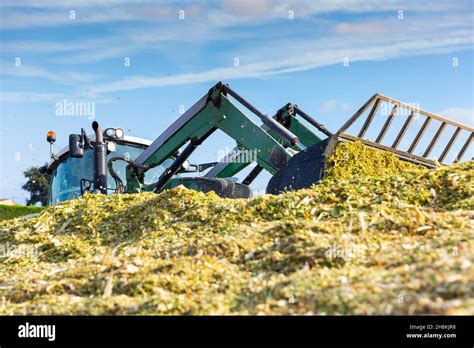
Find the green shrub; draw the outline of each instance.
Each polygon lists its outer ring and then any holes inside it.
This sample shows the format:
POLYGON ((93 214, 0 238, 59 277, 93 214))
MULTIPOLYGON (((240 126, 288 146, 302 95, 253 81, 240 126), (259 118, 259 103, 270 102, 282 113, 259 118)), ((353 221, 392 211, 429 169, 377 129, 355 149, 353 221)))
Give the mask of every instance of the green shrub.
POLYGON ((0 220, 4 220, 11 219, 22 216, 41 212, 44 208, 44 207, 27 206, 15 205, 4 205, 0 204, 0 220))

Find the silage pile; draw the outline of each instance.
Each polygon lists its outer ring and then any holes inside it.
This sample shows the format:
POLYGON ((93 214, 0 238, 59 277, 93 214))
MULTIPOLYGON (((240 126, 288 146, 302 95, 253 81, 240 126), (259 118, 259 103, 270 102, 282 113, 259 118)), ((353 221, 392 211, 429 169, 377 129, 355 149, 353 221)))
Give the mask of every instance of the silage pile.
POLYGON ((349 179, 355 177, 376 177, 381 178, 408 170, 417 169, 421 167, 406 161, 401 161, 392 152, 376 151, 360 142, 340 142, 335 149, 333 153, 326 162, 325 179, 349 179))
POLYGON ((411 168, 382 178, 364 175, 346 180, 332 176, 313 188, 275 196, 269 195, 246 200, 221 199, 212 193, 204 194, 179 187, 159 194, 107 196, 89 195, 46 210, 37 218, 12 220, 0 223, 0 243, 38 249, 37 253, 19 253, 0 259, 0 314, 340 314, 474 314, 473 238, 474 198, 474 161, 431 170, 411 168))

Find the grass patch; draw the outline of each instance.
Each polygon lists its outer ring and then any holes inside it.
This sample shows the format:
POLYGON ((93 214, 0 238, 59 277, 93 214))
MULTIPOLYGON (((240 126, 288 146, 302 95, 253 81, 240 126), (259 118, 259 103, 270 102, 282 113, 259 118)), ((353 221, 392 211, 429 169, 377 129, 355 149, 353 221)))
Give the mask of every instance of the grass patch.
POLYGON ((38 213, 45 209, 44 207, 27 206, 15 205, 4 205, 0 204, 0 220, 6 220, 11 219, 30 214, 38 213))

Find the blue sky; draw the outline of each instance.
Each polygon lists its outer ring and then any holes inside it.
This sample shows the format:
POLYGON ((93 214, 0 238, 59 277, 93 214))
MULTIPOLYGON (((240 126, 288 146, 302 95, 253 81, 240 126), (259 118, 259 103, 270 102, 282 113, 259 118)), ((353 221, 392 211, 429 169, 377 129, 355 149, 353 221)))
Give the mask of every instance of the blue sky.
MULTIPOLYGON (((334 131, 376 92, 411 103, 417 103, 423 108, 473 126, 473 1, 447 1, 323 1, 235 0, 202 2, 190 1, 89 1, 79 0, 63 1, 3 0, 0 6, 1 64, 0 79, 1 155, 0 198, 12 198, 23 204, 27 193, 21 190, 24 169, 48 161, 48 145, 45 140, 46 131, 54 129, 58 136, 56 150, 67 144, 68 134, 78 132, 81 127, 90 128, 91 121, 85 116, 56 116, 55 105, 65 99, 73 102, 86 101, 95 103, 95 119, 105 126, 121 127, 129 134, 153 140, 178 116, 180 106, 189 107, 220 79, 227 82, 262 111, 271 115, 287 102, 293 102, 334 131), (123 64, 128 57, 130 66, 123 64), (346 57, 349 65, 342 65, 346 57)), ((218 151, 235 144, 224 136, 215 136, 197 156, 196 160, 214 160, 218 151)))

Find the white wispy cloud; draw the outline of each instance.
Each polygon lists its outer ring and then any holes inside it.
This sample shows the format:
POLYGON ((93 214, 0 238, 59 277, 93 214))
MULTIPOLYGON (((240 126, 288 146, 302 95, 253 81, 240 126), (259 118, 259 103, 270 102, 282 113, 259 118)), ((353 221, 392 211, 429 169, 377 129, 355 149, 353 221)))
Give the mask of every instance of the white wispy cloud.
MULTIPOLYGON (((292 72, 303 71, 334 64, 342 64, 344 58, 348 57, 350 63, 360 61, 381 60, 418 55, 456 51, 470 49, 473 43, 473 37, 466 32, 465 35, 451 38, 444 38, 436 40, 426 39, 384 43, 371 46, 355 47, 350 46, 346 48, 340 47, 326 48, 311 40, 295 43, 294 48, 300 48, 296 51, 305 52, 295 56, 291 51, 286 55, 273 60, 268 58, 237 67, 222 67, 194 73, 188 73, 162 77, 136 76, 126 78, 116 81, 89 87, 93 92, 100 93, 168 86, 222 80, 261 77, 292 72)), ((261 57, 269 57, 263 53, 261 57)), ((282 48, 279 52, 285 52, 282 48)))
POLYGON ((0 91, 0 102, 11 102, 15 103, 32 102, 56 102, 65 98, 65 95, 56 93, 43 93, 21 92, 12 92, 0 91))
POLYGON ((328 113, 333 111, 338 110, 345 112, 351 111, 355 109, 355 106, 351 104, 347 103, 342 103, 337 100, 333 98, 327 100, 320 106, 319 111, 322 113, 328 113))
POLYGON ((369 22, 353 23, 341 23, 336 25, 336 32, 344 34, 359 34, 368 35, 366 34, 375 35, 385 35, 391 31, 391 28, 385 24, 379 22, 373 21, 367 21, 369 22))
POLYGON ((105 38, 96 38, 85 37, 81 40, 45 41, 37 40, 33 41, 29 40, 22 41, 18 40, 10 41, 2 40, 2 51, 6 52, 19 53, 29 52, 38 53, 58 53, 90 50, 88 51, 99 49, 112 42, 118 44, 117 40, 111 40, 111 38, 103 39, 105 38))
POLYGON ((184 10, 187 16, 200 16, 204 13, 203 6, 199 4, 190 4, 162 2, 157 3, 149 1, 138 2, 134 1, 76 1, 54 2, 55 1, 33 3, 29 1, 7 2, 0 3, 1 13, 0 30, 11 30, 35 27, 53 27, 71 25, 92 24, 114 22, 154 22, 166 20, 171 21, 178 21, 179 10, 184 10))
POLYGON ((331 112, 332 111, 337 108, 337 106, 338 104, 336 99, 331 99, 327 100, 322 104, 320 108, 320 112, 325 113, 331 112))
POLYGON ((76 102, 93 102, 99 104, 107 104, 116 102, 113 99, 104 97, 100 95, 95 95, 84 93, 65 93, 43 92, 29 92, 7 91, 0 91, 0 102, 19 103, 24 103, 28 102, 35 103, 43 103, 45 102, 53 104, 66 100, 76 102))
POLYGON ((466 7, 466 2, 424 1, 410 2, 398 0, 382 2, 373 0, 317 1, 289 1, 245 0, 207 3, 199 5, 189 2, 146 2, 121 1, 119 6, 110 6, 111 2, 77 0, 62 2, 57 8, 55 0, 47 0, 42 7, 29 1, 2 1, 3 13, 20 14, 28 17, 12 17, 2 22, 3 28, 63 25, 65 16, 69 22, 67 9, 71 6, 80 10, 83 15, 105 6, 110 10, 92 14, 87 20, 96 23, 118 20, 145 22, 159 19, 151 25, 130 25, 109 31, 106 35, 62 42, 52 41, 2 41, 2 50, 11 54, 49 54, 48 59, 61 64, 85 64, 106 59, 122 58, 130 53, 138 54, 152 50, 167 50, 166 42, 187 47, 212 43, 221 43, 233 45, 231 49, 214 58, 217 67, 165 76, 144 75, 127 77, 98 83, 99 75, 59 69, 54 70, 36 66, 13 67, 10 62, 2 62, 2 75, 46 79, 59 84, 76 86, 86 84, 95 95, 120 91, 225 80, 262 77, 309 70, 334 64, 341 64, 345 57, 351 62, 381 60, 420 55, 446 53, 472 49, 472 12, 458 10, 466 7), (364 19, 340 22, 316 16, 333 12, 365 13, 364 19), (175 17, 177 8, 186 8, 188 18, 179 23, 175 17), (295 18, 307 18, 301 21, 288 22, 287 14, 290 9, 295 11, 295 18), (41 11, 39 19, 44 24, 37 24, 38 19, 29 16, 38 12, 24 10, 31 8, 41 11), (241 66, 232 67, 232 59, 236 56, 241 57, 241 66), (263 23, 280 20, 271 25, 272 30, 264 31, 263 23), (404 20, 397 20, 397 10, 404 10, 404 20), (257 25, 259 36, 252 30, 246 30, 246 26, 257 25), (278 30, 276 36, 274 28, 288 28, 291 24, 291 30, 278 30))
POLYGON ((72 71, 61 71, 59 72, 45 69, 41 67, 29 65, 24 63, 19 66, 15 66, 13 62, 7 62, 1 62, 2 68, 1 72, 2 76, 7 76, 29 78, 40 78, 49 80, 59 84, 68 85, 72 85, 80 83, 89 83, 98 79, 99 75, 95 74, 72 71))
POLYGON ((83 64, 95 62, 99 62, 108 59, 112 59, 118 57, 125 57, 128 52, 133 52, 134 49, 136 53, 136 48, 124 46, 125 47, 106 47, 99 49, 94 52, 86 51, 88 52, 76 52, 59 57, 55 58, 54 61, 63 64, 83 64))
POLYGON ((64 9, 60 11, 58 10, 46 11, 42 10, 38 11, 33 11, 11 10, 1 15, 0 29, 19 29, 33 27, 49 27, 69 25, 86 24, 108 22, 133 20, 133 16, 119 9, 112 9, 104 13, 89 10, 82 12, 79 10, 68 10, 64 9), (71 14, 70 11, 75 11, 74 18, 71 18, 71 14))
MULTIPOLYGON (((321 35, 321 27, 327 28, 328 43, 345 41, 349 44, 360 44, 355 40, 348 41, 347 36, 360 38, 363 45, 367 39, 391 40, 391 35, 404 36, 405 40, 419 39, 421 33, 430 34, 442 30, 447 32, 462 28, 472 31, 472 13, 458 9, 467 5, 465 1, 454 2, 421 0, 416 2, 400 1, 388 1, 384 2, 368 0, 320 1, 239 0, 196 4, 187 2, 115 1, 75 1, 58 2, 51 0, 42 3, 43 7, 32 1, 2 1, 3 10, 0 15, 0 28, 4 30, 41 26, 74 25, 80 23, 106 23, 110 21, 123 21, 127 24, 97 37, 83 37, 79 40, 73 37, 63 41, 2 41, 2 50, 13 54, 28 53, 54 54, 53 60, 62 64, 81 64, 122 57, 129 52, 135 53, 149 49, 165 50, 162 43, 168 42, 198 45, 205 45, 211 42, 233 42, 237 44, 256 39, 279 50, 285 38, 292 44, 295 39, 311 35, 321 35), (382 18, 378 14, 373 18, 362 21, 336 23, 316 16, 337 11, 363 13, 386 13, 382 18), (277 32, 281 37, 274 37, 275 27, 269 32, 259 30, 260 37, 255 37, 254 32, 244 30, 248 26, 263 26, 266 22, 280 20, 277 32), (68 8, 78 8, 76 20, 70 20, 68 8), (178 12, 181 8, 186 10, 186 20, 177 20, 178 12), (295 11, 295 21, 289 23, 288 10, 295 11), (397 10, 406 11, 403 21, 397 19, 397 10), (290 25, 293 31, 282 30, 290 25)), ((263 51, 257 48, 256 53, 263 51)))
POLYGON ((250 24, 256 21, 260 23, 287 17, 291 10, 297 17, 302 18, 321 14, 337 12, 360 13, 371 13, 403 10, 408 12, 421 11, 425 13, 434 11, 445 12, 466 7, 469 2, 458 1, 454 2, 435 0, 419 0, 415 1, 397 0, 382 1, 376 0, 228 0, 201 2, 177 1, 93 0, 89 1, 81 0, 56 1, 52 0, 41 1, 23 0, 5 0, 0 3, 2 10, 0 28, 5 29, 15 29, 33 27, 51 27, 75 24, 101 23, 122 21, 129 22, 176 20, 180 10, 184 10, 188 19, 193 19, 207 20, 206 24, 221 27, 250 24), (76 17, 73 21, 69 17, 69 10, 76 10, 76 17))
MULTIPOLYGON (((40 1, 34 0, 5 0, 1 3, 0 7, 7 8, 53 8, 51 9, 60 8, 80 8, 89 7, 104 6, 111 5, 111 0, 44 0, 40 1)), ((128 1, 122 1, 118 0, 113 2, 116 4, 125 3, 128 1)))

